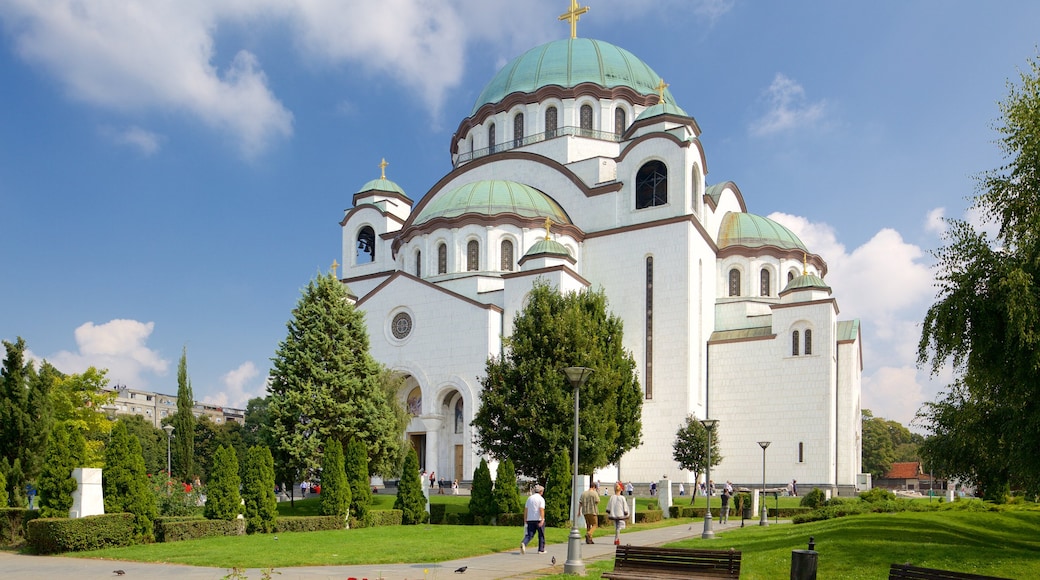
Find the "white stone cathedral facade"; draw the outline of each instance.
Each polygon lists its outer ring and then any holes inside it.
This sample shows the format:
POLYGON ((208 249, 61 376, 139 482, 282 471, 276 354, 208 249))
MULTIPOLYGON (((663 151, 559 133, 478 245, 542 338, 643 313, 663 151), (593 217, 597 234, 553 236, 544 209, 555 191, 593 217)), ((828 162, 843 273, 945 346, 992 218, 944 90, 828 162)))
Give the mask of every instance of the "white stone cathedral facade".
POLYGON ((543 279, 563 291, 601 287, 624 324, 625 347, 634 354, 644 395, 642 443, 602 476, 641 483, 667 478, 692 483, 696 475, 680 471, 671 455, 675 433, 688 415, 716 420, 723 462, 711 471, 715 482, 762 483, 762 441, 769 441, 765 479, 770 486, 797 480, 803 490, 816 486, 846 493, 854 489, 861 466, 861 401, 862 347, 859 320, 840 320, 837 301, 824 281, 828 265, 782 224, 748 212, 742 192, 733 182, 706 182, 706 159, 697 122, 679 106, 659 75, 632 53, 606 42, 571 37, 533 48, 506 65, 484 88, 470 115, 461 121, 450 145, 452 168, 415 202, 384 175, 361 186, 342 220, 343 283, 367 318, 373 357, 407 379, 400 395, 412 416, 406 435, 419 451, 421 465, 444 480, 469 481, 480 460, 470 424, 481 397, 480 377, 488 357, 500 355, 514 318, 536 280, 543 279))

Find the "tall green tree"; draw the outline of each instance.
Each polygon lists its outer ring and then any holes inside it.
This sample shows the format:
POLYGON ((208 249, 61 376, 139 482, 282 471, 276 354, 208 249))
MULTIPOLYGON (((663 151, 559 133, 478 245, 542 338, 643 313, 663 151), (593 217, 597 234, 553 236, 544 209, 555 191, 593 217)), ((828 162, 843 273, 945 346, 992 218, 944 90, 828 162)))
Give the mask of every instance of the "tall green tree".
POLYGON ((345 473, 343 448, 338 439, 330 437, 325 443, 322 461, 321 478, 320 511, 321 515, 331 515, 347 517, 351 501, 351 489, 345 473))
POLYGON ((85 447, 82 435, 78 430, 65 428, 60 425, 51 431, 43 468, 38 480, 39 507, 42 517, 68 517, 73 504, 73 494, 79 486, 73 476, 73 470, 83 465, 85 447), (75 443, 70 443, 70 435, 79 440, 75 443))
POLYGON ((369 475, 367 450, 363 441, 352 438, 349 443, 345 452, 345 470, 351 493, 350 508, 350 513, 360 526, 367 526, 371 524, 371 518, 369 512, 372 500, 369 475))
POLYGON ((882 478, 889 470, 893 462, 908 462, 920 460, 919 448, 924 439, 922 435, 914 433, 898 422, 874 416, 870 409, 862 409, 862 471, 871 473, 874 479, 882 478))
POLYGON ((267 447, 253 446, 247 451, 243 465, 242 490, 242 498, 244 502, 244 512, 248 533, 268 533, 274 531, 277 517, 277 500, 274 494, 275 479, 273 459, 270 451, 267 447))
POLYGON ((289 321, 287 337, 281 342, 275 355, 268 390, 272 434, 277 451, 276 460, 284 459, 289 464, 285 471, 297 473, 316 470, 321 456, 321 446, 328 437, 335 437, 342 445, 353 437, 364 441, 369 453, 369 468, 373 474, 395 474, 401 457, 406 418, 394 393, 386 389, 381 366, 369 355, 369 340, 362 313, 354 308, 343 285, 332 274, 318 276, 307 285, 289 321))
MULTIPOLYGON (((14 343, 3 341, 6 355, 0 373, 0 456, 8 461, 7 483, 10 488, 24 488, 26 482, 34 476, 40 457, 33 445, 35 438, 32 413, 29 403, 30 391, 28 370, 29 366, 25 359, 26 343, 20 336, 14 343), (17 460, 19 470, 10 470, 17 460)), ((12 495, 12 506, 16 507, 13 502, 19 497, 25 496, 23 491, 21 496, 12 495)))
POLYGON ((398 493, 394 503, 393 509, 402 511, 402 524, 407 525, 415 525, 427 522, 429 515, 426 510, 426 499, 422 490, 422 483, 419 472, 418 456, 414 449, 409 449, 402 467, 399 480, 398 493))
POLYGON ((490 522, 490 519, 496 515, 493 491, 494 486, 486 459, 482 458, 479 464, 474 472, 469 503, 469 512, 475 519, 480 517, 479 523, 485 524, 490 522))
POLYGON ((636 376, 634 358, 623 346, 622 320, 609 312, 605 293, 590 290, 564 294, 541 281, 532 290, 527 304, 515 317, 513 334, 505 340, 505 355, 487 360, 485 376, 480 378, 483 389, 481 404, 474 417, 475 440, 480 449, 497 459, 511 458, 519 474, 545 481, 553 458, 562 454, 570 456, 573 442, 574 406, 573 389, 560 370, 569 366, 584 366, 595 370, 580 390, 579 467, 582 473, 591 473, 596 469, 617 462, 625 452, 638 446, 641 438, 641 415, 642 393, 636 376))
POLYGON ((6 477, 4 472, 0 470, 0 508, 8 506, 8 495, 6 477))
MULTIPOLYGON (((678 428, 673 445, 673 458, 682 469, 698 474, 704 472, 708 464, 708 435, 707 430, 695 416, 688 415, 682 425, 678 428)), ((712 468, 720 464, 723 458, 720 451, 719 442, 719 431, 717 425, 713 430, 711 436, 711 449, 710 458, 712 468)), ((691 493, 691 504, 696 499, 696 494, 691 493)))
POLYGON ((0 457, 0 474, 2 474, 5 482, 8 501, 6 505, 10 507, 23 508, 28 506, 28 499, 25 484, 27 480, 21 468, 21 461, 18 457, 11 463, 7 457, 0 457))
POLYGON ((112 431, 113 423, 107 416, 105 408, 116 400, 117 393, 106 389, 109 382, 106 370, 91 366, 82 373, 66 375, 54 382, 49 393, 54 420, 63 424, 68 428, 80 430, 86 441, 86 455, 80 467, 102 467, 104 463, 105 445, 112 431))
POLYGON ((178 372, 177 411, 173 418, 174 434, 173 471, 172 475, 184 482, 191 482, 197 474, 194 461, 196 420, 194 414, 195 401, 191 384, 187 371, 186 348, 184 346, 178 365, 178 372))
POLYGON ((104 494, 105 510, 109 513, 132 513, 135 517, 135 532, 138 538, 144 541, 150 541, 154 538, 153 523, 158 515, 158 507, 151 489, 144 462, 140 442, 130 434, 125 423, 117 421, 112 431, 111 439, 105 450, 105 468, 102 479, 104 494))
POLYGON ((1006 164, 980 175, 973 207, 975 213, 998 227, 994 238, 965 220, 947 220, 946 245, 936 251, 938 296, 924 318, 918 352, 919 362, 937 374, 951 363, 957 380, 934 401, 922 407, 918 418, 931 435, 922 446, 922 454, 936 473, 978 484, 986 498, 1000 499, 1009 486, 1023 489, 1033 496, 1040 494, 1040 463, 1035 460, 1040 441, 1040 384, 1035 380, 1040 366, 1040 239, 1040 59, 1033 58, 1017 83, 1008 82, 1008 97, 999 105, 1003 120, 996 128, 1006 164))
POLYGON ((55 422, 55 415, 53 407, 52 392, 55 386, 66 376, 45 360, 40 363, 40 368, 38 372, 31 364, 27 366, 27 372, 30 377, 29 409, 32 417, 33 429, 30 440, 30 447, 36 451, 35 455, 40 459, 46 455, 48 439, 55 422))
POLYGON ((230 521, 236 519, 240 511, 241 496, 240 491, 239 463, 234 448, 220 445, 215 454, 215 461, 207 483, 207 498, 204 510, 204 514, 207 519, 214 519, 230 521))
POLYGON ((138 415, 122 415, 118 417, 118 422, 124 422, 131 436, 140 442, 142 449, 142 455, 145 463, 146 473, 151 474, 158 474, 166 470, 167 460, 167 435, 162 429, 155 427, 152 421, 138 415))
POLYGON ((556 454, 549 471, 544 493, 546 525, 557 527, 564 526, 570 519, 570 513, 573 475, 570 460, 568 454, 556 454))
POLYGON ((515 469, 511 460, 507 458, 498 463, 493 494, 496 515, 507 513, 521 513, 523 504, 520 499, 515 469))

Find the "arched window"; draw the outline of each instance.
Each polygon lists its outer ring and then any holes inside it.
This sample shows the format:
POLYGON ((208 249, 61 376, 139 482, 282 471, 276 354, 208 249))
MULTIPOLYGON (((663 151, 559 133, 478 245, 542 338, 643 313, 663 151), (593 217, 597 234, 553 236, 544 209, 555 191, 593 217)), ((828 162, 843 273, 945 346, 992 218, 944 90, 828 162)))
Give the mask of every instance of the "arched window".
POLYGON ((593 137, 593 110, 591 106, 587 104, 580 106, 580 122, 581 136, 588 137, 593 137))
POLYGON ((653 317, 654 301, 653 284, 654 286, 654 260, 652 255, 646 258, 646 290, 645 302, 646 318, 645 343, 644 348, 646 353, 644 386, 646 399, 653 399, 653 351, 654 321, 653 317))
POLYGON ((519 113, 514 116, 513 138, 514 136, 513 147, 516 148, 523 145, 524 131, 524 117, 523 113, 519 113))
POLYGON ((488 147, 489 153, 494 153, 496 144, 496 127, 494 123, 491 123, 488 129, 488 147))
POLYGON ((357 240, 357 263, 370 263, 374 261, 376 256, 375 243, 375 237, 374 230, 369 226, 365 226, 359 232, 357 240))
POLYGON ((771 294, 770 274, 769 269, 763 268, 760 273, 760 296, 770 296, 771 294))
POLYGON ((513 271, 514 251, 512 240, 504 240, 501 242, 500 261, 500 269, 503 271, 513 271))
POLYGON ((408 413, 413 416, 419 416, 422 412, 422 393, 420 387, 414 387, 409 394, 406 401, 406 408, 408 413))
POLYGON ((627 128, 626 123, 626 113, 624 109, 618 106, 615 110, 615 117, 614 122, 615 138, 620 141, 624 133, 627 128))
POLYGON ((545 117, 545 128, 546 138, 549 139, 553 138, 557 135, 558 119, 558 111, 555 106, 551 106, 546 110, 545 117))
POLYGON ((422 262, 421 255, 421 251, 417 250, 415 254, 415 273, 417 277, 422 277, 422 268, 421 266, 422 262))
POLYGON ((470 240, 467 245, 467 271, 477 271, 479 268, 479 243, 475 240, 470 240))
POLYGON ((789 271, 787 277, 787 282, 789 283, 794 279, 795 275, 793 271, 789 271))
POLYGON ((811 329, 806 329, 804 332, 804 355, 812 355, 812 333, 811 329))
POLYGON ((461 396, 457 401, 455 407, 455 427, 454 432, 457 434, 461 434, 463 432, 464 422, 464 404, 461 396))
POLYGON ((447 253, 446 246, 443 242, 438 245, 437 250, 438 254, 437 259, 437 274, 443 274, 447 273, 447 253))
POLYGON ((667 175, 667 168, 663 162, 656 160, 645 163, 638 171, 636 177, 636 209, 641 209, 663 205, 667 203, 667 188, 668 184, 667 175))
POLYGON ((740 296, 740 271, 735 268, 729 271, 729 296, 740 296))
POLYGON ((799 331, 796 330, 792 332, 792 356, 799 356, 799 331))

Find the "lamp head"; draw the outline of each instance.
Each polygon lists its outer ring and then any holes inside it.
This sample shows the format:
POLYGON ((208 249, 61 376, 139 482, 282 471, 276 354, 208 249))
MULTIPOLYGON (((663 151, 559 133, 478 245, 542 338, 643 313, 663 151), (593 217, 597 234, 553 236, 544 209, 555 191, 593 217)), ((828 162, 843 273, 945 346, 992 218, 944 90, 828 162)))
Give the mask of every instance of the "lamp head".
POLYGON ((759 441, 758 443, 763 450, 764 450, 772 443, 769 441, 759 441))
POLYGON ((172 424, 166 424, 163 428, 167 433, 168 436, 171 436, 175 428, 172 424))
POLYGON ((717 419, 705 419, 699 421, 704 427, 710 431, 714 429, 717 425, 718 421, 717 419))
POLYGON ((577 389, 585 383, 593 371, 593 369, 586 367, 567 367, 560 370, 563 372, 573 388, 577 389))

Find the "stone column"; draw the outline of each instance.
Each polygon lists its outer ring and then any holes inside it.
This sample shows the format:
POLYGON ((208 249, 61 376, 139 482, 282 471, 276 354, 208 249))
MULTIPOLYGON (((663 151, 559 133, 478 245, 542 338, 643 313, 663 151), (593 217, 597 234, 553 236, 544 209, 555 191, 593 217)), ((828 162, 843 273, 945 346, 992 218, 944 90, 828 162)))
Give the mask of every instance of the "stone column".
POLYGON ((658 502, 660 507, 663 511, 663 518, 670 518, 669 509, 672 504, 672 490, 671 481, 666 478, 662 478, 658 483, 658 502))
POLYGON ((104 508, 102 482, 102 469, 94 468, 75 468, 72 473, 73 478, 77 481, 77 488, 73 493, 73 505, 69 513, 69 518, 77 518, 95 515, 101 515, 105 513, 104 508))

